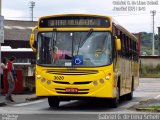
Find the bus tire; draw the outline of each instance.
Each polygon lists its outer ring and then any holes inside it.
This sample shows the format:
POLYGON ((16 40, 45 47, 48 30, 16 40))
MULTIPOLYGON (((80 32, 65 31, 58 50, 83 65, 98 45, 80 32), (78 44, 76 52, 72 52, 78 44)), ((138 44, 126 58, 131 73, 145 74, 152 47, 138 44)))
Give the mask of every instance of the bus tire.
POLYGON ((59 107, 60 101, 61 100, 57 97, 48 97, 48 103, 51 108, 55 108, 59 107))
POLYGON ((132 79, 131 92, 130 93, 126 95, 126 100, 132 100, 133 98, 134 85, 134 77, 132 77, 132 79))
POLYGON ((121 88, 117 87, 116 94, 116 98, 113 98, 111 102, 111 107, 113 108, 117 108, 119 104, 120 94, 120 89, 121 88))

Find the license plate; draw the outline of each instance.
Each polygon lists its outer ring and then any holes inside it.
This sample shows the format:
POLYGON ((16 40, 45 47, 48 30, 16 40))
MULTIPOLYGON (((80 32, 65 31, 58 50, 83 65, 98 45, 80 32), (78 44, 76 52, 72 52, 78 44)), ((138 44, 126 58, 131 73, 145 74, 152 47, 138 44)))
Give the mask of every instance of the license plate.
POLYGON ((65 90, 66 92, 77 93, 78 91, 78 89, 76 88, 66 88, 65 90))

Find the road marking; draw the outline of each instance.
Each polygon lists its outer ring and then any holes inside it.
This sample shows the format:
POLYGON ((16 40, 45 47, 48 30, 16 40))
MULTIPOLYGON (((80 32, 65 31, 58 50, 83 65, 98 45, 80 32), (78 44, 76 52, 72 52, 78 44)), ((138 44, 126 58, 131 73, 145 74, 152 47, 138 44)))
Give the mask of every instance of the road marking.
POLYGON ((14 105, 12 106, 20 107, 21 106, 25 106, 33 104, 40 103, 45 101, 47 100, 37 100, 37 101, 25 103, 22 103, 14 105))
POLYGON ((160 96, 159 94, 158 96, 154 97, 154 99, 158 99, 160 96))

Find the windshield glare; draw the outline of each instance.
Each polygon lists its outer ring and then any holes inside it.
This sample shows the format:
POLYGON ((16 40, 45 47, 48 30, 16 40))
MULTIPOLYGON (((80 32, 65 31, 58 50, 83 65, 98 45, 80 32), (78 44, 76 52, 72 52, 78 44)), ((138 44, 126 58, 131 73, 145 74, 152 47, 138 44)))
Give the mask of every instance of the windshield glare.
POLYGON ((108 32, 98 32, 94 31, 82 32, 58 32, 54 31, 52 32, 43 32, 38 34, 38 40, 37 59, 37 63, 41 65, 48 66, 52 66, 71 67, 75 66, 80 67, 91 67, 102 66, 111 64, 112 60, 112 55, 111 34, 108 32))

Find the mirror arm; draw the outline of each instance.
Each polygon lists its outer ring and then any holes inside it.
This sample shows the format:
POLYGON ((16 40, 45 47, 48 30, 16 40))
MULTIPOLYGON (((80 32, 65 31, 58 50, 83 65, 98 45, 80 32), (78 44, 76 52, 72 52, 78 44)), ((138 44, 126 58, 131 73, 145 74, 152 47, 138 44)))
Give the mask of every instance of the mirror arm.
POLYGON ((30 47, 32 48, 33 52, 36 52, 36 48, 34 48, 33 44, 34 46, 34 43, 35 39, 34 41, 35 37, 35 33, 34 35, 35 30, 39 27, 38 26, 34 26, 36 27, 32 28, 32 30, 30 38, 30 47))

